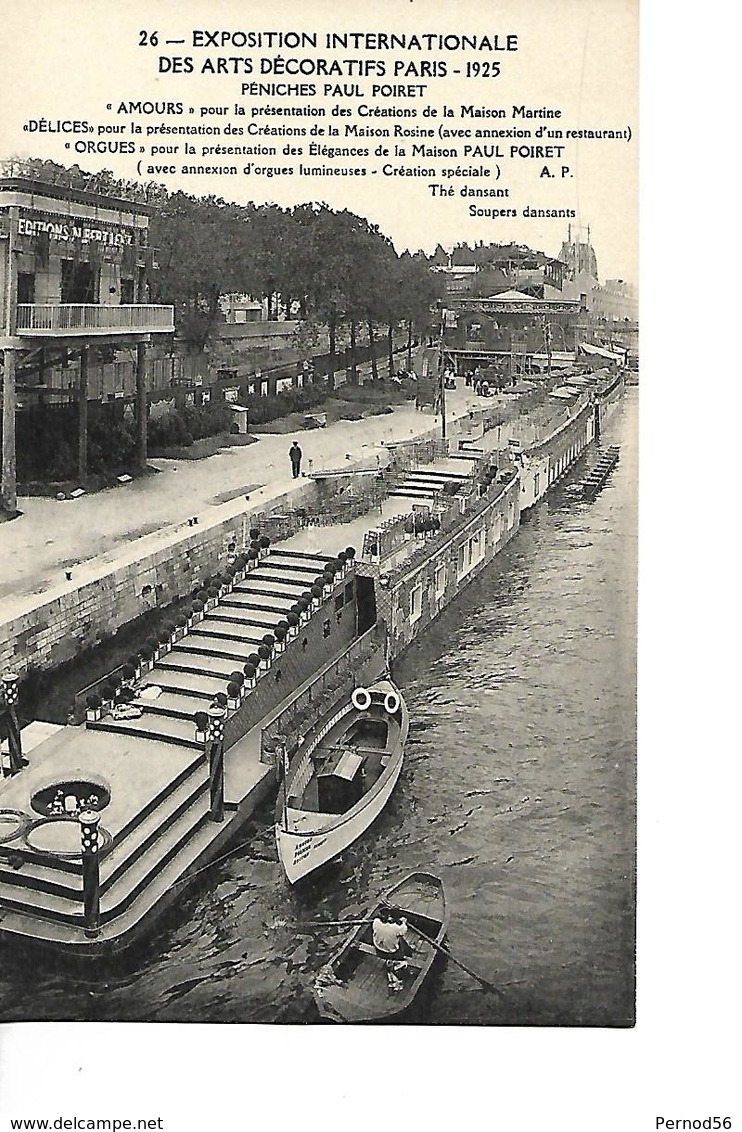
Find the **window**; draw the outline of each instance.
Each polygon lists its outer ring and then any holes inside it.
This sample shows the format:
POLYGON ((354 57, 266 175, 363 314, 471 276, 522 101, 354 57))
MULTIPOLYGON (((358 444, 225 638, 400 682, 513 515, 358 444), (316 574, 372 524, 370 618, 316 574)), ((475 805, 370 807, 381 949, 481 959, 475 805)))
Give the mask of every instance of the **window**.
POLYGON ((120 301, 122 305, 134 305, 134 279, 122 279, 120 286, 120 301))
POLYGON ((331 630, 331 623, 329 619, 325 619, 323 622, 323 637, 327 638, 330 634, 331 630))
POLYGON ((422 614, 422 585, 417 585, 412 589, 410 596, 410 611, 409 615, 412 622, 419 620, 422 614))
POLYGON ((17 300, 18 304, 33 304, 35 300, 35 275, 30 272, 19 272, 17 278, 17 300))
POLYGON ((440 565, 435 572, 435 596, 438 601, 444 596, 446 585, 446 569, 445 565, 440 565))
POLYGON ((483 560, 485 551, 485 538, 483 527, 464 541, 458 551, 458 575, 460 579, 470 572, 477 564, 483 560))
POLYGON ((508 530, 512 528, 515 522, 515 503, 511 500, 508 504, 508 517, 507 522, 508 530))
POLYGON ((97 304, 99 279, 98 272, 87 262, 76 262, 71 259, 62 259, 61 264, 61 304, 97 304))

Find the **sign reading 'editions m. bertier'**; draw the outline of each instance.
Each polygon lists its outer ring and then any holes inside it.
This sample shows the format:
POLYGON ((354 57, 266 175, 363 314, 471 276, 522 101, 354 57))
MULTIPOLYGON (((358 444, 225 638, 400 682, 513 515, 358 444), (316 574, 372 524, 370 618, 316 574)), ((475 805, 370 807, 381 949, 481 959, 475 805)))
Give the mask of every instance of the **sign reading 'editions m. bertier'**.
POLYGON ((88 225, 75 223, 68 218, 58 218, 40 219, 21 215, 18 220, 18 234, 24 236, 33 236, 45 234, 56 240, 66 241, 81 240, 85 242, 95 242, 110 246, 119 247, 133 244, 133 235, 130 229, 94 227, 88 225))

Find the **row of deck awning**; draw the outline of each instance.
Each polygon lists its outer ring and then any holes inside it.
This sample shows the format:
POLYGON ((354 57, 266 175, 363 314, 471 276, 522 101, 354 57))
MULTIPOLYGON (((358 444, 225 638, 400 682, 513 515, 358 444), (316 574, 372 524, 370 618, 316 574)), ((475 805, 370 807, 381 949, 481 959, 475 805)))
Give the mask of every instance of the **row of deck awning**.
POLYGON ((603 347, 587 343, 580 343, 578 347, 578 355, 598 357, 621 364, 625 359, 626 350, 620 352, 603 347))

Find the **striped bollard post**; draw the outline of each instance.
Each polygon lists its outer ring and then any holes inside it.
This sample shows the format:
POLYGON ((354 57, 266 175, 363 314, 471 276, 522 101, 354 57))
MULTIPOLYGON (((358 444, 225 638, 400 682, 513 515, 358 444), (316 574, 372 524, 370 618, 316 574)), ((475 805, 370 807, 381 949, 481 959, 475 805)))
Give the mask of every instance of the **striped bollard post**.
POLYGON ((209 722, 208 722, 206 743, 209 765, 210 801, 210 819, 215 822, 222 822, 224 818, 224 725, 227 713, 225 709, 210 707, 208 711, 209 722))
POLYGON ((98 827, 101 815, 93 811, 82 811, 79 815, 81 837, 84 911, 84 928, 86 936, 95 938, 100 932, 100 884, 99 861, 99 834, 98 827))

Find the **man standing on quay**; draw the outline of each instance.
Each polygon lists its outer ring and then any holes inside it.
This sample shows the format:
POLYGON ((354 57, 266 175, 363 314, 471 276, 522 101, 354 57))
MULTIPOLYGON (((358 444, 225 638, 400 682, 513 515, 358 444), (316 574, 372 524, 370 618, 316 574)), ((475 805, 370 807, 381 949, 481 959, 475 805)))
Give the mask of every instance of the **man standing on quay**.
POLYGON ((291 462, 293 478, 298 478, 300 474, 300 469, 302 457, 302 451, 296 440, 294 440, 289 450, 289 454, 291 462))

